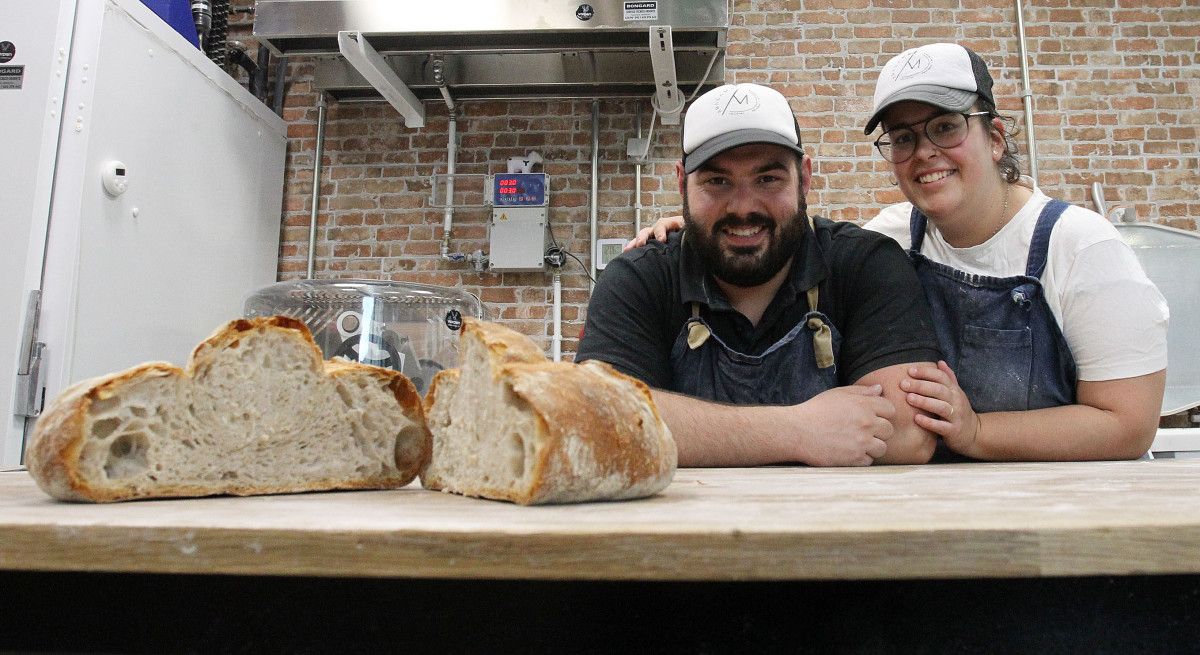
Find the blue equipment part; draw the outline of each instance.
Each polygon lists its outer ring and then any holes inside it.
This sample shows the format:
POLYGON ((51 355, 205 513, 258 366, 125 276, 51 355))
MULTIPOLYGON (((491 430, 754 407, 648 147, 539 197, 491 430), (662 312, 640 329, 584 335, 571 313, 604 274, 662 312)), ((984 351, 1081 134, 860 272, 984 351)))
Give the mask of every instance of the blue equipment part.
POLYGON ((143 4, 149 8, 192 44, 199 49, 199 39, 193 17, 189 0, 140 0, 143 4))

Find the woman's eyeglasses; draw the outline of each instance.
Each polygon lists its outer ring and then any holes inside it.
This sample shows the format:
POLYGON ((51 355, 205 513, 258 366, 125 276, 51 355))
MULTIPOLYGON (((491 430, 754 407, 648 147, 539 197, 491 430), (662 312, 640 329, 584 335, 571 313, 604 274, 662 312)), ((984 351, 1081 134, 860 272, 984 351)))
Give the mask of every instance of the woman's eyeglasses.
POLYGON ((925 125, 923 131, 930 142, 940 148, 951 148, 959 145, 966 139, 969 129, 968 118, 975 116, 988 116, 989 112, 982 111, 970 113, 950 112, 936 115, 928 119, 906 126, 894 128, 884 133, 873 143, 887 162, 896 164, 906 162, 914 153, 918 143, 917 126, 925 125))

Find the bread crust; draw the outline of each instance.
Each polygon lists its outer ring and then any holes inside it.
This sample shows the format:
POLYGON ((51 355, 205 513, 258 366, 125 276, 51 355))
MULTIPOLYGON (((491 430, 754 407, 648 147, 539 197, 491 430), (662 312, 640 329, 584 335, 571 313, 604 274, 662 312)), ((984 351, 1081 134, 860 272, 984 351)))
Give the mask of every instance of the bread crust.
POLYGON ((635 498, 657 493, 669 484, 676 468, 677 451, 673 438, 655 407, 649 388, 640 381, 620 373, 604 362, 590 361, 579 364, 549 362, 541 365, 515 364, 506 366, 502 374, 509 380, 514 393, 523 399, 538 417, 539 429, 545 444, 533 474, 534 484, 527 496, 516 501, 525 503, 578 502, 596 498, 591 481, 621 476, 627 480, 618 490, 603 495, 609 499, 635 498), (584 443, 590 450, 590 461, 582 461, 575 453, 584 443))
POLYGON ((183 372, 177 367, 165 362, 150 362, 119 372, 81 381, 64 390, 43 412, 36 423, 26 461, 28 471, 42 489, 51 496, 64 500, 87 500, 105 502, 120 499, 103 489, 94 488, 83 480, 77 467, 86 435, 84 429, 88 412, 95 401, 111 397, 115 389, 131 380, 151 377, 180 376, 183 372))
MULTIPOLYGON (((474 340, 485 348, 492 383, 505 385, 514 397, 536 420, 536 434, 523 436, 536 444, 530 485, 523 490, 484 484, 459 493, 526 504, 579 502, 643 497, 659 492, 669 484, 676 468, 677 451, 672 435, 656 410, 650 390, 643 382, 622 374, 603 362, 590 361, 582 364, 549 362, 532 340, 503 326, 464 318, 462 341, 474 340)), ((425 414, 429 417, 447 387, 452 389, 463 380, 458 369, 449 369, 436 375, 425 398, 425 414)), ((422 484, 431 489, 449 489, 433 464, 422 472, 422 484)))
POLYGON ((290 317, 273 316, 250 319, 236 319, 219 328, 193 350, 184 370, 165 362, 150 362, 122 371, 80 382, 67 389, 49 405, 36 424, 27 458, 28 470, 39 486, 48 494, 62 500, 109 502, 140 498, 185 497, 223 494, 232 495, 254 495, 340 489, 368 489, 397 488, 407 485, 430 460, 432 439, 425 423, 421 398, 412 382, 398 372, 355 362, 335 360, 325 361, 304 323, 290 317), (87 419, 94 403, 114 397, 124 385, 157 377, 172 377, 187 385, 212 363, 216 353, 236 345, 250 331, 278 331, 304 343, 312 370, 333 379, 364 374, 392 391, 405 416, 419 427, 423 434, 418 447, 397 456, 396 465, 401 475, 370 475, 355 479, 315 478, 301 484, 251 485, 230 481, 217 488, 212 485, 162 484, 152 488, 104 487, 91 484, 85 480, 79 467, 81 452, 87 440, 87 419))
POLYGON ((544 363, 548 361, 543 352, 528 337, 515 331, 497 324, 483 321, 464 316, 460 341, 475 340, 486 347, 489 357, 489 363, 494 375, 498 375, 503 365, 517 363, 544 363))

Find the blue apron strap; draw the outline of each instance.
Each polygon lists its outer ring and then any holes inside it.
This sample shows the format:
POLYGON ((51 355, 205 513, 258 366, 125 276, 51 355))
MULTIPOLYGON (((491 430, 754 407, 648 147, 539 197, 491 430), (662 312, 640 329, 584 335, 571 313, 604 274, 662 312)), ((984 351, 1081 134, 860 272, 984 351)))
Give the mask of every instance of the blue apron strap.
POLYGON ((914 205, 910 214, 910 252, 919 253, 921 248, 926 231, 927 225, 927 219, 914 205))
POLYGON ((1052 230, 1069 204, 1060 200, 1052 199, 1043 209, 1038 219, 1032 238, 1028 254, 1026 276, 1040 279, 1044 271, 1048 257, 1048 246, 1052 230))

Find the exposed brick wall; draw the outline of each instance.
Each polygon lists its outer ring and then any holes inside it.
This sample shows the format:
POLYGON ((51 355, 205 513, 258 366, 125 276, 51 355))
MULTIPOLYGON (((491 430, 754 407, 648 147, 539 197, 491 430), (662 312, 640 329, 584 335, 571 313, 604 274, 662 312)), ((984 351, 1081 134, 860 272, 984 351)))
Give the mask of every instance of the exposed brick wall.
MULTIPOLYGON (((1051 195, 1090 207, 1090 184, 1101 181, 1109 206, 1134 206, 1139 218, 1195 231, 1200 213, 1200 55, 1200 9, 1193 0, 1108 1, 1049 0, 1025 10, 1041 186, 1051 195)), ((869 109, 875 74, 888 58, 907 47, 935 41, 960 41, 981 53, 995 77, 999 109, 1022 122, 1021 83, 1015 11, 1009 0, 890 0, 733 0, 725 80, 771 83, 789 97, 800 119, 803 139, 815 158, 815 180, 809 202, 815 213, 842 220, 865 221, 884 205, 903 198, 889 182, 887 168, 860 131, 869 109)), ((443 263, 438 256, 443 211, 429 203, 430 175, 445 171, 447 120, 445 105, 427 103, 427 127, 409 131, 386 104, 331 104, 328 112, 316 265, 317 277, 366 277, 460 286, 480 295, 497 319, 550 346, 550 274, 476 274, 468 264, 443 263)), ((502 173, 508 157, 538 149, 552 178, 550 220, 559 243, 587 262, 591 147, 591 101, 461 103, 459 173, 502 173)), ((305 276, 316 118, 311 61, 294 60, 289 67, 285 117, 290 125, 280 269, 281 280, 305 276)), ((622 237, 633 233, 634 165, 625 155, 626 140, 635 135, 636 100, 600 101, 599 236, 622 237)), ((659 126, 642 182, 645 222, 679 210, 673 163, 679 152, 678 129, 659 126)), ((584 269, 572 260, 563 270, 564 356, 574 352, 589 293, 584 269)), ((461 209, 455 214, 454 251, 486 250, 486 209, 461 209)), ((252 2, 236 0, 230 39, 245 35, 252 20, 252 2)), ((649 103, 641 101, 643 126, 649 122, 649 103)))

